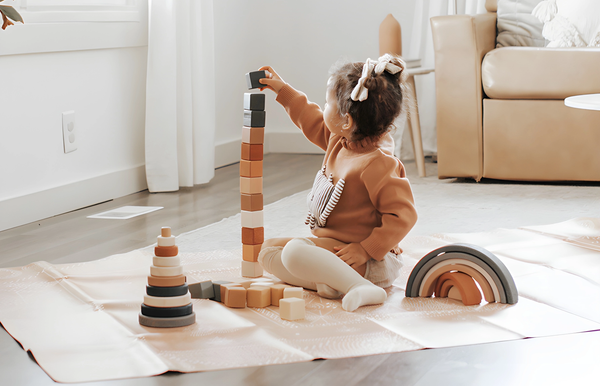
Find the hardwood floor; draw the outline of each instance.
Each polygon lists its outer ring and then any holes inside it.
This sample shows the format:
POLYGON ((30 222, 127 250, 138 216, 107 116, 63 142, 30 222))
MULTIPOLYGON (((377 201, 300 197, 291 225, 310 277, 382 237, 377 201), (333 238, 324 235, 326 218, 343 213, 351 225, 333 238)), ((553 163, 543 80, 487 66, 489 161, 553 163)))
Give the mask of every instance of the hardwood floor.
MULTIPOLYGON (((469 385, 499 385, 598 384, 600 373, 597 363, 600 358, 600 332, 579 334, 487 344, 333 360, 320 360, 309 362, 187 374, 169 373, 156 377, 93 383, 96 385, 194 385, 205 384, 228 385, 428 385, 432 384, 469 385)), ((9 230, 0 233, 0 267, 16 267, 43 260, 53 263, 89 261, 147 246, 156 242, 157 229, 168 224, 176 235, 210 224, 239 212, 238 164, 217 169, 214 180, 208 184, 171 193, 150 194, 146 191, 9 230), (164 206, 162 210, 129 220, 91 220, 86 216, 125 205, 164 206)), ((322 155, 309 155, 270 154, 265 157, 265 205, 297 192, 310 188, 315 172, 321 166, 322 155)), ((54 383, 9 334, 0 329, 0 385, 49 385, 54 383)), ((417 175, 414 165, 407 165, 409 177, 417 175)))

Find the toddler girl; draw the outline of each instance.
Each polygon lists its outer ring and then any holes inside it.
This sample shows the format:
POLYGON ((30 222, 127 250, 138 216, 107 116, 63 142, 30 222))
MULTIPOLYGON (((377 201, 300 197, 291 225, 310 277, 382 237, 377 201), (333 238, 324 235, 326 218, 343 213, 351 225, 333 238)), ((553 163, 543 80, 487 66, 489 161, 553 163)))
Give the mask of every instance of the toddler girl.
POLYGON ((309 213, 306 221, 315 238, 282 238, 265 240, 259 255, 259 261, 264 269, 287 283, 314 290, 323 297, 338 298, 343 294, 342 309, 352 311, 363 305, 383 303, 387 296, 385 288, 390 286, 398 276, 401 267, 399 243, 415 224, 417 218, 412 192, 402 164, 393 154, 394 142, 389 132, 403 105, 404 71, 405 65, 402 59, 386 54, 378 60, 343 64, 333 67, 327 86, 325 110, 308 101, 306 95, 292 88, 269 66, 261 67, 271 74, 260 82, 277 94, 277 100, 308 139, 326 152, 322 167, 317 173, 308 200, 309 213))

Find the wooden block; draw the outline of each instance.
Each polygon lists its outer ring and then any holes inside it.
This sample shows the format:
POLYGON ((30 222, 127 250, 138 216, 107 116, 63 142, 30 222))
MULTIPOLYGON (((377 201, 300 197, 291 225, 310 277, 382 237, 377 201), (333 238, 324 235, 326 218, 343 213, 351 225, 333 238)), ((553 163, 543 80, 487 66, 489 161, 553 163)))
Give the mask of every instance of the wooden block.
POLYGON ((265 110, 265 102, 266 98, 264 93, 244 93, 244 99, 243 108, 246 110, 265 110))
POLYGON ((177 266, 169 267, 158 267, 153 265, 151 266, 150 267, 150 272, 152 276, 159 277, 171 277, 176 276, 183 275, 183 268, 181 265, 177 266))
POLYGON ((242 252, 242 256, 244 261, 255 262, 259 261, 258 260, 258 256, 260 252, 262 245, 263 244, 258 244, 256 245, 243 245, 242 252))
POLYGON ((280 300, 279 304, 280 316, 282 319, 291 321, 305 318, 305 302, 303 299, 295 298, 285 298, 280 300))
POLYGON ((242 159, 240 162, 240 177, 247 177, 251 178, 256 177, 263 177, 263 161, 248 161, 242 159))
POLYGON ((170 237, 172 236, 171 229, 170 227, 162 227, 161 230, 161 237, 170 237))
POLYGON ((230 288, 237 287, 241 287, 241 284, 236 282, 229 282, 220 285, 220 296, 221 302, 225 303, 224 302, 226 293, 229 289, 230 288))
POLYGON ((241 159, 245 160, 254 161, 262 161, 264 156, 263 151, 263 144, 254 144, 242 143, 241 148, 241 159))
POLYGON ((208 280, 209 281, 205 281, 189 285, 189 290, 192 298, 199 299, 215 299, 214 285, 212 281, 208 280))
POLYGON ((144 326, 150 327, 161 328, 171 328, 187 326, 195 323, 196 319, 194 313, 184 316, 168 318, 162 318, 152 317, 146 316, 140 313, 139 316, 139 323, 144 326))
POLYGON ((301 287, 288 287, 283 290, 283 298, 296 298, 303 299, 303 288, 301 287))
POLYGON ((188 315, 193 312, 193 306, 190 302, 190 304, 184 306, 178 307, 166 308, 158 307, 154 307, 148 306, 144 304, 141 305, 141 313, 146 316, 155 317, 176 317, 188 315))
POLYGON ((271 302, 271 291, 269 287, 263 286, 256 286, 252 285, 247 291, 247 306, 250 307, 261 308, 265 307, 270 306, 271 302))
POLYGON ((186 275, 170 276, 172 277, 164 276, 166 277, 153 276, 149 275, 147 281, 148 285, 159 287, 167 287, 180 286, 186 284, 186 275))
POLYGON ((271 305, 278 306, 279 306, 279 301, 284 298, 283 297, 283 292, 285 288, 289 288, 290 286, 286 284, 274 284, 271 288, 271 305))
POLYGON ((248 89, 261 88, 265 87, 267 86, 263 84, 258 81, 262 78, 266 78, 267 77, 266 73, 263 69, 262 71, 256 71, 250 72, 245 75, 247 83, 248 89))
POLYGON ((263 211, 241 211, 241 226, 245 228, 258 228, 264 226, 263 215, 263 211))
POLYGON ((263 181, 262 177, 248 178, 244 177, 240 177, 240 194, 262 194, 263 190, 263 181))
POLYGON ((159 297, 144 295, 144 304, 154 307, 177 307, 184 306, 191 303, 191 294, 187 293, 181 296, 167 297, 159 297))
POLYGON ((241 194, 241 210, 246 211, 263 211, 263 194, 241 194))
POLYGON ((214 300, 218 302, 222 302, 221 293, 221 287, 222 285, 231 283, 232 282, 221 280, 216 280, 218 281, 213 281, 213 288, 214 300))
POLYGON ((242 244, 247 245, 261 245, 264 241, 264 227, 254 228, 246 228, 242 227, 242 244))
MULTIPOLYGON (((178 248, 175 244, 174 246, 159 246, 155 247, 155 256, 164 257, 170 257, 177 256, 178 254, 178 248)), ((262 186, 262 180, 261 182, 261 188, 262 186)))
POLYGON ((262 276, 263 272, 262 266, 257 262, 253 262, 243 261, 241 263, 241 275, 244 277, 249 277, 253 278, 262 276))
POLYGON ((266 111, 244 110, 243 125, 247 127, 264 127, 266 122, 266 111))
POLYGON ((246 304, 247 290, 241 286, 236 286, 226 287, 224 295, 225 295, 223 303, 227 306, 233 308, 245 308, 246 304))
POLYGON ((250 144, 264 144, 264 134, 265 132, 264 127, 252 127, 244 126, 242 129, 242 142, 250 144))
MULTIPOLYGON (((158 287, 147 285, 146 288, 146 294, 151 296, 162 297, 180 296, 185 295, 188 291, 188 286, 189 285, 185 284, 181 286, 167 287, 158 287)), ((155 315, 148 315, 151 316, 157 316, 155 315)))
POLYGON ((179 256, 167 257, 158 256, 154 256, 153 259, 153 265, 159 267, 175 267, 181 265, 181 262, 179 256))

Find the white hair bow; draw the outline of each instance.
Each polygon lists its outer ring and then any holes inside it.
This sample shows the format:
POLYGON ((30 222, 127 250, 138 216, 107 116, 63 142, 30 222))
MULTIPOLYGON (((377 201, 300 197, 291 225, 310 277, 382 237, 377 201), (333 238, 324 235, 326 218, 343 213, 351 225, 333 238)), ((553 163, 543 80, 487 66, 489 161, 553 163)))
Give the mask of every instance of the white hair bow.
POLYGON ((374 71, 376 75, 380 75, 384 71, 395 74, 402 70, 402 68, 389 62, 394 58, 390 54, 385 54, 376 61, 369 58, 366 61, 363 67, 361 76, 351 94, 351 99, 354 101, 363 101, 367 99, 368 95, 368 90, 364 85, 365 81, 370 77, 372 72, 374 71))

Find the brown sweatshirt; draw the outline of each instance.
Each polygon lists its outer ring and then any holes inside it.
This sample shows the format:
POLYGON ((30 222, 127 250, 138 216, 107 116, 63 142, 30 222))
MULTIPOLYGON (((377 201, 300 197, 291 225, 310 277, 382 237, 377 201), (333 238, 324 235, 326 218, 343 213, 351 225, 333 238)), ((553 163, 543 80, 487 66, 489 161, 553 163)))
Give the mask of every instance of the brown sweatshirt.
POLYGON ((394 140, 388 132, 375 145, 367 140, 362 142, 362 146, 349 146, 344 138, 329 131, 323 119, 323 112, 317 104, 308 101, 307 96, 286 84, 280 91, 276 99, 286 110, 291 119, 302 131, 307 138, 326 152, 323 163, 326 168, 326 176, 332 174, 334 185, 340 178, 346 181, 339 201, 329 216, 324 228, 317 227, 312 230, 314 236, 332 238, 347 243, 360 243, 373 259, 382 260, 387 252, 394 249, 416 223, 417 215, 411 188, 402 163, 393 154, 394 140))

